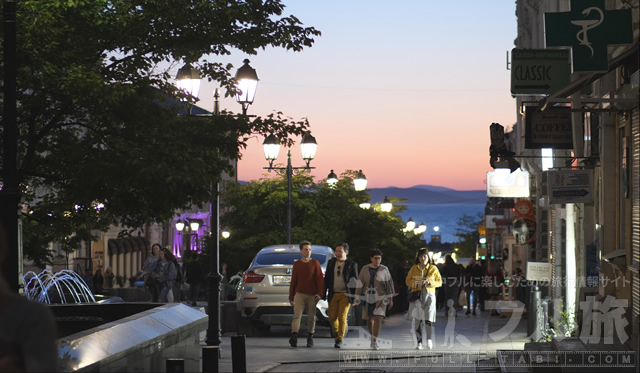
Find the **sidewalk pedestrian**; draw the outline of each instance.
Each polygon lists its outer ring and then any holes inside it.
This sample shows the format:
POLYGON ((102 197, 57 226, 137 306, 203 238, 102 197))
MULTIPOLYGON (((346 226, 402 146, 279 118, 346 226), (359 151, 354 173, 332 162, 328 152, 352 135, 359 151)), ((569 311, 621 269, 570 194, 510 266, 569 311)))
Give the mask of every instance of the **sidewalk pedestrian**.
POLYGON ((150 300, 155 303, 158 302, 159 296, 159 290, 157 281, 155 277, 150 275, 154 272, 162 247, 159 243, 154 243, 151 247, 149 254, 145 260, 142 267, 142 273, 138 277, 138 279, 144 279, 145 286, 150 294, 150 300))
POLYGON ((355 289, 358 273, 358 265, 352 260, 347 258, 349 251, 349 245, 345 242, 337 245, 334 252, 335 258, 330 259, 327 265, 324 280, 329 306, 328 310, 330 325, 336 336, 334 347, 341 348, 347 325, 347 318, 351 303, 354 299, 355 289))
POLYGON ((92 280, 93 284, 93 286, 94 294, 103 295, 104 277, 100 268, 98 268, 95 273, 92 280))
POLYGON ((422 248, 416 254, 414 264, 409 271, 405 281, 406 285, 410 287, 412 293, 416 292, 417 299, 411 300, 407 317, 412 320, 411 327, 411 332, 416 349, 423 350, 422 340, 426 338, 428 350, 433 348, 434 324, 436 320, 436 288, 442 287, 442 279, 439 270, 434 264, 430 256, 427 248, 422 248))
POLYGON ((289 342, 292 347, 297 347, 298 333, 303 312, 306 308, 307 316, 307 328, 308 332, 307 343, 307 347, 313 347, 313 337, 315 330, 315 311, 317 302, 324 297, 323 294, 325 290, 324 280, 321 266, 318 260, 311 258, 312 247, 310 241, 302 241, 299 245, 300 251, 302 258, 294 262, 289 291, 289 301, 294 309, 294 315, 292 323, 292 333, 289 342))
POLYGON ((200 290, 201 285, 204 281, 205 276, 204 271, 200 262, 199 261, 199 256, 195 251, 190 253, 190 261, 186 267, 186 281, 189 285, 189 301, 191 302, 191 306, 196 306, 200 290))
POLYGON ((445 296, 445 303, 446 301, 445 311, 447 316, 457 316, 458 300, 463 275, 454 260, 451 254, 445 254, 445 262, 441 274, 445 296), (450 305, 449 300, 453 300, 450 305))
POLYGON ((381 331, 382 324, 382 320, 386 315, 387 309, 391 309, 393 306, 394 286, 392 277, 388 268, 381 264, 382 258, 382 252, 378 249, 373 248, 370 253, 370 257, 371 263, 362 268, 358 277, 354 303, 357 307, 361 302, 361 298, 365 300, 361 318, 367 320, 367 326, 371 339, 371 347, 374 351, 379 349, 377 342, 378 337, 381 331))
MULTIPOLYGON (((499 299, 501 294, 503 291, 504 279, 504 275, 500 267, 495 259, 491 259, 488 264, 486 276, 486 283, 485 283, 489 295, 489 299, 493 302, 493 307, 496 307, 496 303, 499 299)), ((491 309, 491 316, 498 316, 499 314, 496 308, 491 309)))
POLYGON ((483 271, 481 266, 477 263, 475 258, 472 257, 465 269, 465 277, 467 309, 466 315, 470 315, 473 310, 473 316, 476 316, 476 310, 480 300, 481 284, 483 276, 483 271))
POLYGON ((170 246, 166 246, 165 249, 170 255, 169 257, 174 266, 176 270, 176 277, 174 281, 171 289, 168 293, 168 299, 169 303, 179 303, 182 299, 182 292, 183 274, 182 267, 178 261, 176 257, 172 252, 170 246))
POLYGON ((107 267, 105 271, 104 278, 104 288, 113 288, 113 286, 115 275, 114 275, 112 270, 111 267, 107 267))
POLYGON ((159 302, 165 303, 169 302, 168 295, 171 290, 177 275, 176 269, 172 262, 173 255, 166 249, 161 249, 159 252, 159 259, 152 275, 157 281, 159 290, 159 302))

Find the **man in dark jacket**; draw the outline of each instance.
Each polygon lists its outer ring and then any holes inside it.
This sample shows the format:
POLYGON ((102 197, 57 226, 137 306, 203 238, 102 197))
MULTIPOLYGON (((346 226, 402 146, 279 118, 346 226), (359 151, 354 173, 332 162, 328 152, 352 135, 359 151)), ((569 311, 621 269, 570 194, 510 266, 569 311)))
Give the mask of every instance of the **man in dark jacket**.
POLYGON ((355 290, 357 279, 359 273, 357 263, 347 258, 349 247, 347 243, 341 243, 335 247, 335 258, 330 259, 327 265, 325 275, 325 287, 328 294, 329 309, 328 310, 331 327, 334 331, 336 335, 334 348, 341 348, 343 339, 347 325, 347 318, 350 307, 354 299, 355 290))
POLYGON ((467 308, 466 315, 469 315, 472 310, 475 317, 478 303, 483 300, 480 295, 482 282, 482 278, 484 277, 484 269, 477 263, 475 258, 471 258, 470 262, 465 269, 465 280, 466 294, 467 308), (473 306, 470 297, 473 292, 473 306))
POLYGON ((201 285, 204 281, 204 272, 202 267, 199 261, 199 255, 195 252, 191 252, 191 261, 187 264, 186 271, 186 281, 189 285, 189 299, 191 303, 191 306, 196 306, 199 293, 201 285))

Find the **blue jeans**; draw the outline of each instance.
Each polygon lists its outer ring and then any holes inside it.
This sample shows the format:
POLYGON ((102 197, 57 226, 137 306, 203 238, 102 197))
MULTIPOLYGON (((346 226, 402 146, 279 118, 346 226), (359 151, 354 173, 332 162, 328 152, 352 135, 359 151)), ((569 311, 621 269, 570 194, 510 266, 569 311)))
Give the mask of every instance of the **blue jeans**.
POLYGON ((162 286, 160 291, 159 300, 159 301, 163 303, 167 303, 168 301, 168 295, 169 291, 172 291, 172 288, 173 284, 169 282, 162 282, 162 286))

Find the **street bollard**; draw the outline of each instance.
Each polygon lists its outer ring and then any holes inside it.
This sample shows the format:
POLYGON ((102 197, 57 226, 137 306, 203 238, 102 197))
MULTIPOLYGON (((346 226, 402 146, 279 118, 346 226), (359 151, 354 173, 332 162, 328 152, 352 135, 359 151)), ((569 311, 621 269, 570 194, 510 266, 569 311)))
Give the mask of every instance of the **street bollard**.
POLYGON ((237 336, 231 336, 232 360, 232 371, 235 373, 247 373, 246 362, 246 348, 245 344, 246 340, 246 336, 242 335, 237 336))
POLYGON ((184 365, 184 359, 176 358, 170 358, 166 360, 166 372, 169 373, 183 373, 185 372, 184 365))
POLYGON ((527 333, 534 342, 539 341, 542 337, 542 333, 544 326, 544 314, 542 308, 541 296, 541 292, 538 286, 537 282, 534 282, 533 287, 530 294, 530 299, 528 313, 529 313, 527 321, 527 333))
POLYGON ((202 373, 218 373, 219 369, 219 346, 202 346, 202 373))

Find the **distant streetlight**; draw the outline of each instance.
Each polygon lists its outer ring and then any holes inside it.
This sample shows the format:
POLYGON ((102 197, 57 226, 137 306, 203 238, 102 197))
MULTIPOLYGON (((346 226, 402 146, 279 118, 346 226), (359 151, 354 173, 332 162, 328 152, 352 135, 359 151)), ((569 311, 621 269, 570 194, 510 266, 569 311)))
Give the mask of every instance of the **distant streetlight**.
POLYGON ((356 191, 362 191, 366 190, 367 180, 365 176, 362 171, 363 170, 359 170, 358 173, 354 179, 354 187, 356 191))
POLYGON ((229 238, 230 236, 230 232, 225 230, 224 229, 221 233, 221 236, 225 239, 229 238))
POLYGON ((314 137, 307 133, 303 138, 300 145, 303 160, 306 162, 306 166, 300 167, 292 167, 291 160, 291 153, 288 149, 287 156, 287 167, 274 167, 273 163, 277 158, 279 152, 280 144, 279 140, 272 134, 265 138, 263 145, 265 155, 265 159, 269 162, 269 166, 264 168, 270 170, 282 170, 286 171, 288 187, 287 216, 287 244, 291 244, 292 239, 291 235, 292 217, 292 182, 293 170, 304 169, 312 169, 315 167, 310 167, 310 162, 314 159, 317 148, 317 143, 314 137))
POLYGON ((364 209, 369 209, 371 206, 371 204, 367 202, 363 203, 360 203, 359 206, 360 207, 364 209))
POLYGON ((416 225, 415 221, 410 217, 408 221, 406 223, 406 231, 413 231, 416 225))
MULTIPOLYGON (((364 191, 366 188, 367 182, 366 178, 361 169, 356 174, 353 180, 354 189, 357 191, 364 191)), ((332 168, 331 171, 328 175, 326 179, 326 183, 331 187, 335 187, 338 182, 338 177, 332 168)))
POLYGON ((326 181, 328 185, 334 188, 338 181, 338 178, 333 169, 332 169, 328 176, 327 177, 326 181))
POLYGON ((392 208, 392 204, 390 200, 389 200, 387 196, 386 195, 380 207, 381 211, 386 212, 390 212, 392 208))

